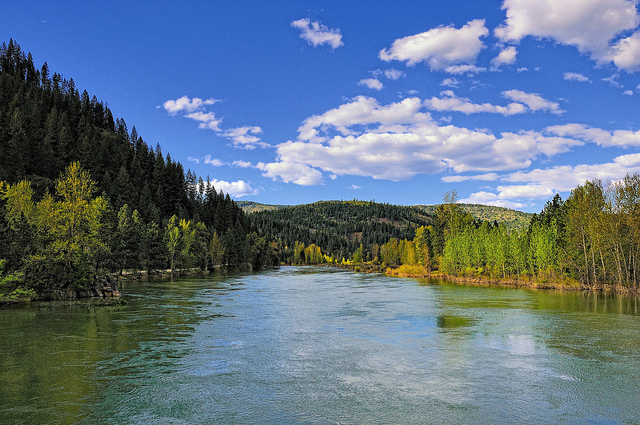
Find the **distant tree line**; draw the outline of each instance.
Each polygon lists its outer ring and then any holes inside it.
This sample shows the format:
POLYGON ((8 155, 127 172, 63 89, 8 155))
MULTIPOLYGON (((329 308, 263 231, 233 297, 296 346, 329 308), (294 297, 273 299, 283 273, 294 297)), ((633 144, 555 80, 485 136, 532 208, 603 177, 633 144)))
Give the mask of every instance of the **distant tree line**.
POLYGON ((303 250, 312 245, 322 250, 322 258, 326 255, 329 261, 340 261, 344 258, 348 258, 362 246, 363 261, 371 261, 375 246, 380 246, 392 238, 413 238, 416 228, 431 223, 432 216, 423 212, 420 208, 352 200, 353 201, 324 201, 310 204, 254 213, 249 215, 253 229, 270 240, 279 241, 282 261, 292 264, 300 264, 319 263, 320 256, 305 255, 303 250))
POLYGON ((41 290, 40 286, 49 274, 52 280, 47 286, 58 286, 72 282, 80 287, 99 271, 145 270, 192 267, 268 267, 279 263, 276 247, 257 235, 243 211, 224 193, 216 191, 208 177, 205 181, 163 153, 159 145, 152 149, 142 138, 134 127, 129 131, 124 119, 115 118, 107 105, 85 91, 80 92, 73 81, 50 71, 46 62, 36 69, 31 54, 25 54, 17 43, 12 40, 0 46, 0 198, 0 266, 5 277, 0 280, 0 296, 19 295, 18 287, 41 290), (71 179, 75 185, 83 183, 82 204, 92 205, 82 223, 88 233, 78 234, 61 230, 69 200, 62 187, 71 179))
POLYGON ((637 287, 640 283, 640 174, 633 174, 615 182, 604 184, 599 180, 588 181, 572 190, 566 201, 557 195, 547 203, 539 214, 534 214, 528 225, 521 229, 508 229, 501 223, 474 218, 456 203, 457 197, 454 191, 447 194, 443 204, 437 206, 432 215, 413 208, 357 201, 325 202, 250 214, 250 218, 260 233, 278 241, 281 258, 289 264, 319 264, 324 263, 371 264, 383 269, 387 267, 416 267, 425 272, 435 271, 457 276, 564 283, 597 289, 605 285, 620 287, 637 287))

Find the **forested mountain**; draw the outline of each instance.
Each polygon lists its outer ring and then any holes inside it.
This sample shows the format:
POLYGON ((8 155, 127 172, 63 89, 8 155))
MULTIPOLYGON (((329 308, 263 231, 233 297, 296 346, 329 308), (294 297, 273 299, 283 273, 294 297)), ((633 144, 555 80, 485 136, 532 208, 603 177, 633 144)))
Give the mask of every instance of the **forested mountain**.
MULTIPOLYGON (((100 269, 111 270, 224 265, 234 267, 248 262, 258 266, 271 264, 276 256, 267 243, 250 232, 250 224, 244 212, 226 195, 176 162, 157 145, 153 148, 143 140, 134 127, 129 130, 124 119, 114 117, 106 103, 76 88, 74 81, 49 70, 47 63, 37 68, 30 53, 26 55, 15 41, 11 40, 0 47, 0 259, 5 272, 18 271, 33 286, 35 281, 56 270, 70 270, 86 279, 100 269), (77 200, 91 206, 96 199, 102 199, 91 213, 96 228, 85 228, 86 234, 74 236, 80 239, 100 229, 96 245, 69 244, 64 235, 55 232, 51 223, 62 226, 64 215, 59 211, 77 200), (85 189, 81 196, 61 189, 72 178, 85 189)), ((12 288, 0 286, 0 297, 12 288)))
MULTIPOLYGON (((473 218, 481 220, 503 224, 508 229, 512 229, 516 230, 526 228, 529 224, 534 214, 501 207, 478 204, 470 204, 458 203, 463 211, 469 213, 473 218)), ((292 207, 288 205, 271 205, 258 203, 250 201, 236 201, 237 205, 242 208, 245 213, 249 214, 264 211, 269 211, 292 207)), ((437 205, 414 205, 430 215, 436 214, 437 205)))
POLYGON ((248 214, 256 212, 269 211, 286 208, 290 207, 290 205, 275 205, 263 204, 251 201, 236 201, 236 203, 239 207, 243 209, 244 212, 248 214))
POLYGON ((307 246, 313 244, 321 248, 323 252, 337 259, 348 258, 362 245, 365 255, 364 259, 370 258, 375 245, 382 245, 392 238, 405 239, 413 239, 416 228, 432 224, 432 216, 423 212, 420 208, 361 201, 325 201, 302 205, 253 213, 249 215, 253 227, 269 240, 274 239, 281 241, 282 245, 281 251, 283 258, 290 258, 297 241, 307 246))
MULTIPOLYGON (((534 214, 519 211, 507 208, 478 204, 472 204, 458 203, 463 211, 469 214, 476 219, 503 224, 508 229, 517 230, 527 228, 534 214)), ((415 205, 426 212, 432 214, 436 213, 437 205, 415 205)))

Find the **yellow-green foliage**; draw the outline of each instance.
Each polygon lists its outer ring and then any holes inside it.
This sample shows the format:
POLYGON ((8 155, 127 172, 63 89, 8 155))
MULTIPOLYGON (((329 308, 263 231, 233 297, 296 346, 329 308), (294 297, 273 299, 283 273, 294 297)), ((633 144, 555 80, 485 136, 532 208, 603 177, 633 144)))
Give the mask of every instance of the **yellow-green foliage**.
POLYGON ((423 277, 429 274, 427 270, 423 266, 417 265, 402 265, 395 269, 388 269, 386 273, 402 277, 423 277))
POLYGON ((18 223, 23 220, 35 229, 35 233, 40 238, 37 242, 47 253, 58 256, 74 257, 79 255, 90 258, 106 248, 101 232, 104 225, 103 216, 107 208, 107 201, 102 197, 93 198, 95 184, 91 179, 89 173, 76 162, 69 166, 56 182, 56 192, 61 200, 55 200, 48 194, 39 202, 35 204, 30 181, 22 181, 12 185, 4 184, 0 185, 0 196, 5 202, 6 215, 9 225, 17 229, 18 223))

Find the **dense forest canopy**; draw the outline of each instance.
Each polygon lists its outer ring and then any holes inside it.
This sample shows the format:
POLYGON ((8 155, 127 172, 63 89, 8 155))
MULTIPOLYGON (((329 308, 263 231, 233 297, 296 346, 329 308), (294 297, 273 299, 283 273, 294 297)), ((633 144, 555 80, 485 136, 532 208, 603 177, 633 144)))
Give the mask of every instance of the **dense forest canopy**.
MULTIPOLYGON (((0 221, 0 255, 4 272, 22 274, 30 287, 39 287, 44 275, 57 275, 62 283, 66 272, 78 287, 100 270, 113 271, 125 268, 151 270, 172 267, 203 267, 224 266, 237 267, 247 263, 260 268, 278 263, 276 249, 252 232, 246 215, 229 197, 190 171, 185 172, 182 165, 163 153, 159 145, 150 147, 132 126, 130 131, 124 119, 114 117, 106 103, 76 88, 74 81, 49 70, 47 63, 37 68, 31 54, 26 54, 12 39, 0 47, 0 221), (66 195, 60 185, 72 175, 82 175, 81 179, 90 189, 84 202, 102 204, 99 216, 93 221, 91 231, 98 234, 100 249, 61 250, 53 246, 71 242, 60 235, 57 245, 47 239, 48 231, 43 227, 54 216, 58 216, 66 195), (12 205, 21 202, 27 208, 16 215, 12 205), (53 209, 43 213, 45 203, 53 209), (30 209, 40 213, 30 215, 30 209)), ((11 283, 0 287, 0 296, 14 292, 19 285, 12 274, 11 283)), ((61 285, 51 281, 51 286, 61 285)))

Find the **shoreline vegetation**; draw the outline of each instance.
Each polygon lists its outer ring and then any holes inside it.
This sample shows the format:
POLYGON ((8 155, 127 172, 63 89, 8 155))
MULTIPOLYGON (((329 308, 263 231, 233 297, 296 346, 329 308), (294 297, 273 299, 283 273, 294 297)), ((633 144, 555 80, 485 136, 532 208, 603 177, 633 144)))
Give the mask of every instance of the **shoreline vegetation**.
POLYGON ((343 265, 358 271, 377 271, 400 276, 428 276, 475 284, 489 283, 522 287, 570 290, 587 290, 638 294, 640 290, 640 174, 635 173, 615 182, 587 181, 573 189, 565 201, 557 194, 547 203, 539 214, 534 214, 527 227, 508 230, 502 223, 475 218, 459 205, 455 191, 445 194, 444 202, 436 208, 435 214, 421 218, 423 224, 408 217, 398 221, 396 212, 388 210, 391 220, 377 204, 352 201, 332 204, 325 211, 325 215, 315 216, 309 208, 296 215, 284 210, 267 213, 256 213, 249 216, 263 228, 280 228, 284 231, 271 233, 272 237, 283 240, 282 261, 291 264, 330 264, 343 265), (407 236, 393 237, 376 229, 381 221, 402 229, 407 236), (343 233, 322 234, 322 219, 343 228, 343 233), (358 207, 367 208, 373 213, 369 221, 355 220, 358 207), (296 231, 295 225, 305 219, 312 231, 296 231), (283 217, 293 224, 289 227, 281 226, 283 217))
POLYGON ((400 278, 428 279, 442 282, 446 281, 467 286, 490 287, 498 287, 518 289, 531 289, 565 291, 578 291, 612 293, 640 296, 640 292, 637 287, 608 285, 604 284, 593 286, 585 286, 574 280, 565 278, 561 280, 539 279, 533 277, 514 279, 516 278, 498 278, 486 276, 456 276, 437 271, 433 272, 421 266, 409 266, 385 267, 373 264, 335 264, 335 266, 352 270, 357 273, 377 273, 400 278))

